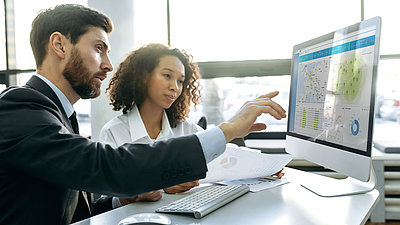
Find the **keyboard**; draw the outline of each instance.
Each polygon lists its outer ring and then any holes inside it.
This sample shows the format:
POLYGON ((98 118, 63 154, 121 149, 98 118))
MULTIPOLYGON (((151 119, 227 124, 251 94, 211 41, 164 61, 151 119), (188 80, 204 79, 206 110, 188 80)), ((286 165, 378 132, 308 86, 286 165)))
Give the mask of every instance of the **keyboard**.
POLYGON ((245 185, 236 185, 228 186, 218 185, 214 185, 205 188, 173 202, 169 204, 156 209, 156 212, 169 213, 187 213, 192 214, 197 220, 212 212, 235 199, 249 192, 249 187, 245 185))

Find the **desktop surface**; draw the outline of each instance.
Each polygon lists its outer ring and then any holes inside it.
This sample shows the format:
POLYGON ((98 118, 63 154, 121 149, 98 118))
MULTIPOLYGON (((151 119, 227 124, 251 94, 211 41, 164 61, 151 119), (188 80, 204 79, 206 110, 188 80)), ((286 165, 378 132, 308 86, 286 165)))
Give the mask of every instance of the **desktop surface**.
MULTIPOLYGON (((196 219, 188 215, 184 215, 162 214, 168 216, 171 220, 173 224, 200 224, 204 225, 227 224, 325 224, 364 224, 378 201, 379 195, 378 191, 374 190, 365 194, 327 198, 318 196, 297 184, 293 182, 283 185, 254 193, 249 193, 233 201, 200 219, 196 219)), ((161 200, 157 202, 140 202, 132 204, 107 212, 83 221, 73 224, 76 225, 105 225, 118 224, 119 221, 133 214, 148 212, 154 212, 155 209, 185 196, 195 191, 195 189, 186 193, 173 195, 165 194, 161 200)), ((286 168, 286 176, 288 179, 301 177, 302 173, 308 173, 302 171, 286 168)))

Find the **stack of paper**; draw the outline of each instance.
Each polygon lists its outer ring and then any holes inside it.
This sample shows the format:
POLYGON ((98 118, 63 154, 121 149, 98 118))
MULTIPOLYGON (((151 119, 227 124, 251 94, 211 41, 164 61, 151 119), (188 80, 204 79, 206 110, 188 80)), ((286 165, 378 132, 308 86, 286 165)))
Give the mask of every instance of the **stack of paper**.
MULTIPOLYGON (((206 178, 200 181, 200 183, 222 182, 264 177, 273 175, 283 168, 291 161, 292 157, 288 155, 265 154, 261 152, 231 144, 227 144, 226 151, 220 156, 208 164, 208 172, 206 178)), ((280 181, 275 183, 282 183, 280 181)))

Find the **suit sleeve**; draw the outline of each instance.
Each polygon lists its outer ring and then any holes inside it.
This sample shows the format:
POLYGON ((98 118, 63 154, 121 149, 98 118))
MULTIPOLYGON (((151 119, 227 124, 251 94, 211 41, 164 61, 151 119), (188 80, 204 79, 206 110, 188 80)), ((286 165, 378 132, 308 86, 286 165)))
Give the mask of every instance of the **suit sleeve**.
POLYGON ((93 141, 72 133, 64 126, 58 109, 54 103, 32 90, 18 89, 3 96, 0 101, 0 165, 26 173, 32 176, 63 187, 116 196, 130 196, 198 179, 204 178, 207 170, 205 159, 199 140, 195 135, 190 135, 158 142, 152 145, 132 144, 126 144, 115 149, 108 145, 93 141), (188 148, 192 154, 186 154, 188 148))

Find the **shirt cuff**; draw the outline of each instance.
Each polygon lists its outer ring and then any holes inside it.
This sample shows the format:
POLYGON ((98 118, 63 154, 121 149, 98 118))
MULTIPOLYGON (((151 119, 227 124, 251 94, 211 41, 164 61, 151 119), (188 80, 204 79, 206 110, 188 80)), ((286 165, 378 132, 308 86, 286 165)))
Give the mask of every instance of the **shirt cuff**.
POLYGON ((122 206, 121 202, 120 202, 119 198, 115 197, 112 197, 112 208, 114 209, 122 206))
POLYGON ((225 151, 226 147, 226 140, 224 135, 222 131, 219 127, 216 126, 216 127, 195 133, 199 140, 205 157, 206 162, 208 163, 219 156, 225 151))

